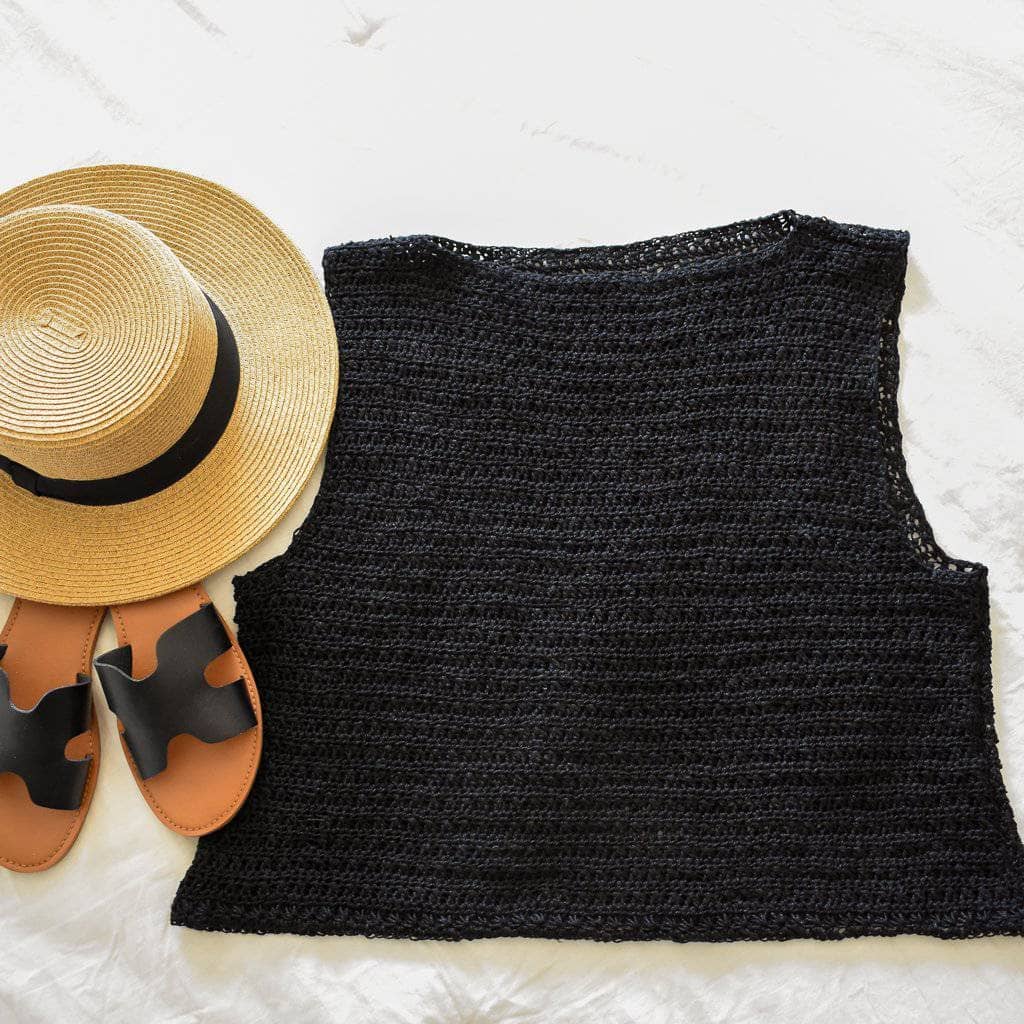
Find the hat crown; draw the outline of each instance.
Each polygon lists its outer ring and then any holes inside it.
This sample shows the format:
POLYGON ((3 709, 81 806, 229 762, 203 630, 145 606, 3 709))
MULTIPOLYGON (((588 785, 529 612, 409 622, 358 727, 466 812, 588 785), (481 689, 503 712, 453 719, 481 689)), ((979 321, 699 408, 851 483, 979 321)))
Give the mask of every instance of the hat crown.
POLYGON ((90 207, 63 204, 33 207, 0 218, 0 453, 45 476, 85 480, 121 475, 145 465, 173 445, 196 416, 209 387, 217 352, 217 326, 202 291, 174 253, 147 228, 122 216, 90 207))

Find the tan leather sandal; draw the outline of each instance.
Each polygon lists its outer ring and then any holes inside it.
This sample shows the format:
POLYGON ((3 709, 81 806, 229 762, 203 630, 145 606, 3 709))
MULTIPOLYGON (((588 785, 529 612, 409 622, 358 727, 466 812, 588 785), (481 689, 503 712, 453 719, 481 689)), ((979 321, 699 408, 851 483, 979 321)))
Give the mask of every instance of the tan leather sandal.
POLYGON ((90 806, 97 779, 100 753, 99 729, 91 698, 90 661, 105 609, 94 607, 64 607, 17 599, 0 636, 0 864, 16 872, 37 872, 53 866, 67 854, 80 832, 90 806))
POLYGON ((239 811, 253 784, 262 751, 262 720, 259 698, 251 671, 233 635, 201 585, 142 602, 110 607, 121 647, 94 660, 110 708, 118 718, 122 747, 139 789, 157 817, 170 829, 188 836, 206 835, 227 823, 239 811))

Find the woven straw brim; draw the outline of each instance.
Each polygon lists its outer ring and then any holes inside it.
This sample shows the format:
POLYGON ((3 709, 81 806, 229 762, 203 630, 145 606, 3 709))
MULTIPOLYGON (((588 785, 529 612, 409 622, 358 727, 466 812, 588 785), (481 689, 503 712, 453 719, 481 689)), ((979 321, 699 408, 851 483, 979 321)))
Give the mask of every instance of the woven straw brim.
POLYGON ((165 242, 222 310, 234 330, 240 358, 241 380, 236 408, 224 436, 203 463, 176 484, 148 498, 116 506, 90 507, 33 496, 0 473, 0 590, 35 600, 60 604, 107 604, 142 600, 195 583, 236 559, 265 537, 296 502, 322 454, 334 411, 338 380, 338 345, 326 299, 307 262, 285 235, 256 208, 225 188, 187 174, 144 166, 109 165, 68 170, 40 178, 0 195, 0 216, 31 207, 52 204, 77 204, 111 211, 144 225, 165 242))

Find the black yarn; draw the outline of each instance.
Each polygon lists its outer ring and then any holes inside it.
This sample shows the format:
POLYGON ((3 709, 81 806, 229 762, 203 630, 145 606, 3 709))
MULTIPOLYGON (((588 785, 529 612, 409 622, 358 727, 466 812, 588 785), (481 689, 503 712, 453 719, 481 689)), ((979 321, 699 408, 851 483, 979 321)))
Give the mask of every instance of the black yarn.
POLYGON ((235 581, 240 636, 265 704, 265 758, 251 797, 233 824, 204 840, 173 904, 173 922, 210 930, 456 938, 506 935, 607 939, 735 940, 921 933, 946 937, 1024 933, 1024 854, 1001 778, 992 719, 987 568, 939 549, 906 475, 897 420, 897 327, 909 236, 784 212, 749 222, 627 245, 566 250, 477 247, 429 236, 344 245, 325 252, 326 286, 341 344, 342 388, 319 496, 287 553, 235 581))

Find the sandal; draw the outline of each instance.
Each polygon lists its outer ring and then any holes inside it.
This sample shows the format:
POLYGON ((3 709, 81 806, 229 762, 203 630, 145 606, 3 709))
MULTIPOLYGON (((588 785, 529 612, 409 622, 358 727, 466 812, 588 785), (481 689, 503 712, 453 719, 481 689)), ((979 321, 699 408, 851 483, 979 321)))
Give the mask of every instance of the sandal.
POLYGON ((19 599, 15 601, 0 637, 0 864, 16 872, 37 872, 53 866, 67 854, 83 826, 95 788, 99 766, 100 740, 97 719, 92 705, 89 666, 104 608, 89 607, 63 607, 19 599))
POLYGON ((154 813, 166 826, 183 835, 200 836, 222 827, 237 813, 252 787, 262 750, 262 721, 259 697, 249 667, 233 635, 200 585, 149 600, 110 607, 121 647, 99 656, 94 663, 110 708, 118 718, 121 744, 137 785, 154 813))

